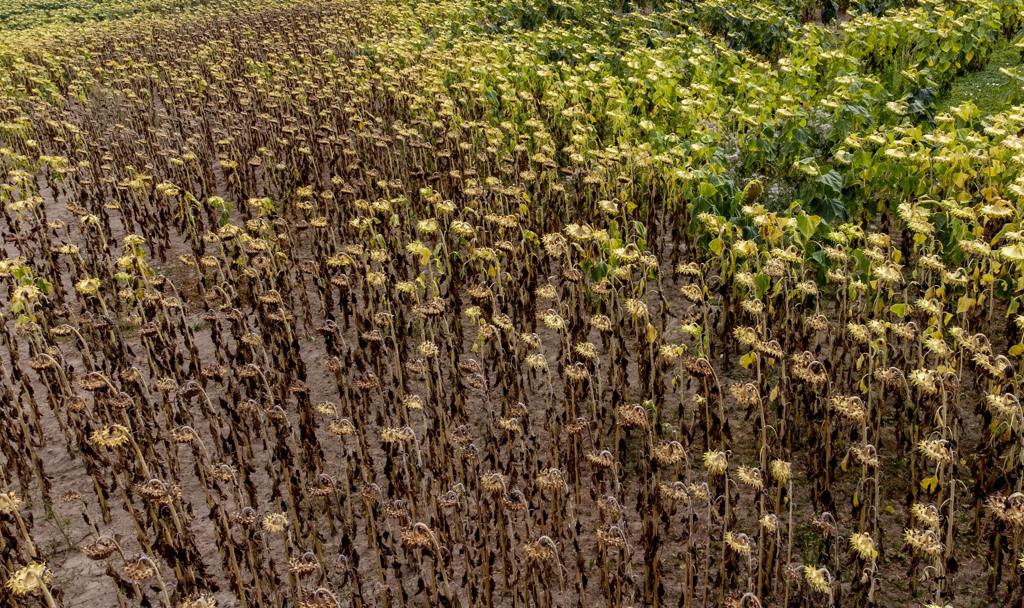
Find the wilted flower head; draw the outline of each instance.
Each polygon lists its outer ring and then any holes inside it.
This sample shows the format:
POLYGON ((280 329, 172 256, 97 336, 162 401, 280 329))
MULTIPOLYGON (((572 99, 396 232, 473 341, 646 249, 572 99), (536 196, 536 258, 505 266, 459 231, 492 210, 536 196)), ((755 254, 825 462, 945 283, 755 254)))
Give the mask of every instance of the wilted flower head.
POLYGON ((506 488, 506 481, 503 475, 497 472, 491 472, 480 476, 480 487, 486 492, 494 494, 504 492, 506 488))
POLYGON ((865 344, 870 341, 870 335, 866 326, 864 325, 851 322, 847 326, 847 331, 854 340, 859 343, 865 344))
POLYGON ((637 299, 627 299, 624 304, 627 312, 634 319, 645 319, 648 315, 648 308, 646 303, 637 299))
POLYGON ((114 539, 107 536, 100 536, 92 541, 81 546, 80 549, 85 556, 93 560, 101 560, 105 559, 114 553, 118 549, 118 545, 114 539))
POLYGON ((12 514, 17 512, 21 508, 22 502, 21 498, 13 491, 9 491, 5 493, 0 493, 0 513, 7 514, 12 514))
POLYGON ((622 548, 626 546, 626 537, 624 532, 618 525, 611 525, 606 528, 598 529, 596 533, 598 541, 601 545, 617 548, 622 548))
POLYGON ((278 534, 283 533, 288 526, 288 517, 283 513, 274 512, 266 514, 263 518, 262 523, 263 529, 268 532, 278 534))
POLYGON ((101 283, 99 279, 95 278, 85 278, 76 282, 75 285, 76 290, 84 295, 93 295, 98 293, 101 283))
POLYGON ((109 448, 115 448, 120 447, 128 443, 131 437, 130 431, 127 427, 117 424, 112 424, 93 432, 90 436, 90 442, 98 446, 109 448))
POLYGON ((692 283, 682 286, 680 290, 681 295, 687 300, 694 303, 702 303, 704 300, 704 293, 699 285, 692 283))
POLYGON ((851 534, 850 541, 851 546, 861 559, 869 562, 875 559, 878 555, 875 545, 870 535, 859 532, 851 534))
POLYGON ((207 594, 201 594, 183 601, 180 608, 217 608, 217 599, 207 594))
POLYGON ((705 468, 708 472, 709 476, 715 477, 724 474, 728 467, 728 460, 725 452, 721 451, 708 451, 703 454, 703 463, 705 468))
POLYGON ((815 568, 812 566, 804 566, 803 573, 805 579, 811 588, 815 591, 822 594, 831 594, 832 581, 832 577, 829 571, 825 568, 815 568))
POLYGON ((918 442, 916 450, 929 460, 938 464, 945 464, 952 461, 952 453, 946 441, 942 439, 926 439, 918 442))
POLYGON ((903 536, 905 543, 913 549, 917 553, 929 556, 936 556, 942 553, 944 547, 942 543, 938 540, 938 536, 934 530, 922 530, 914 528, 909 528, 904 531, 903 536))
POLYGON ((621 405, 616 408, 617 421, 622 426, 626 428, 646 428, 648 424, 647 412, 643 405, 637 404, 631 405, 621 405))
POLYGON ((610 318, 605 315, 598 314, 591 317, 590 322, 591 326, 603 333, 610 332, 613 328, 613 324, 610 318))
POLYGON ((778 459, 773 459, 769 465, 769 471, 773 479, 782 486, 789 481, 791 474, 791 463, 778 459))
POLYGON ((859 396, 841 395, 836 395, 830 401, 830 407, 843 418, 850 422, 860 424, 866 421, 867 417, 867 410, 862 400, 859 396))
POLYGON ((558 331, 563 330, 566 326, 566 322, 563 317, 553 310, 549 309, 541 314, 541 320, 547 328, 558 331))
POLYGON ((933 505, 928 505, 921 503, 914 503, 910 509, 913 521, 926 527, 932 529, 938 529, 940 521, 938 509, 933 505))
POLYGON ((143 555, 139 555, 126 561, 122 572, 125 579, 133 583, 138 584, 142 583, 154 577, 158 574, 157 568, 151 559, 143 555))
POLYGON ((763 480, 760 468, 741 466, 737 470, 737 478, 742 484, 756 491, 760 491, 763 487, 763 480))
POLYGON ((25 596, 37 593, 43 590, 44 585, 48 585, 52 576, 45 563, 39 562, 33 562, 26 566, 22 567, 15 571, 5 583, 6 588, 15 596, 25 596))
POLYGON ((997 395, 992 394, 986 395, 986 403, 989 408, 994 414, 1007 418, 1013 418, 1022 415, 1021 405, 1017 397, 1012 393, 1006 393, 997 395))
POLYGON ((924 394, 931 395, 938 393, 938 384, 937 384, 934 371, 929 369, 920 368, 911 371, 908 378, 909 382, 924 394))
POLYGON ((752 548, 751 542, 748 536, 742 533, 734 533, 731 531, 727 531, 724 536, 724 542, 731 550, 742 556, 748 556, 751 554, 752 548))

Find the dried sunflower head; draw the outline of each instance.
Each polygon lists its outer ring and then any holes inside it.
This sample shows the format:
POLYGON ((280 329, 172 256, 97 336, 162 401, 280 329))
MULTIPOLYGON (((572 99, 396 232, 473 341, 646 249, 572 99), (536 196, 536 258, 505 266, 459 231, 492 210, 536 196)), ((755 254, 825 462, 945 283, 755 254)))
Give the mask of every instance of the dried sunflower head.
POLYGON ((872 468, 879 466, 880 463, 875 445, 867 444, 855 446, 850 448, 850 452, 859 463, 865 466, 872 468))
POLYGON ((990 513, 998 520, 1017 530, 1024 529, 1024 494, 1020 493, 1015 493, 1005 498, 1000 494, 995 494, 989 497, 985 503, 986 509, 990 513))
POLYGON ((522 550, 528 561, 533 562, 551 562, 558 560, 557 547, 552 539, 547 536, 541 536, 535 541, 523 545, 522 550))
POLYGON ((13 491, 9 491, 5 493, 0 493, 0 513, 5 514, 12 514, 17 512, 21 509, 22 502, 21 498, 13 491))
POLYGON ((944 548, 942 543, 938 540, 938 536, 936 532, 932 530, 922 530, 914 528, 909 528, 904 531, 903 536, 904 541, 914 551, 920 554, 934 557, 942 553, 944 548))
POLYGON ((584 360, 593 361, 597 359, 598 355, 597 349, 595 345, 589 342, 580 342, 575 345, 573 349, 575 353, 582 357, 584 360))
POLYGON ((5 583, 6 588, 15 596, 20 597, 31 595, 42 591, 44 586, 49 584, 52 574, 43 562, 33 562, 15 571, 5 583))
POLYGON ((861 398, 857 396, 841 395, 837 395, 832 397, 829 403, 831 409, 844 419, 849 422, 856 424, 861 424, 866 421, 868 412, 861 398))
POLYGON ((90 442, 98 446, 113 449, 126 445, 130 440, 131 436, 128 428, 122 425, 116 424, 112 424, 96 430, 90 435, 90 442))
POLYGON ((485 492, 493 494, 503 493, 506 488, 506 481, 503 475, 497 472, 491 472, 480 476, 480 486, 485 492))
POLYGON ((756 491, 763 489, 763 480, 761 470, 756 467, 752 467, 740 466, 737 470, 737 477, 741 483, 756 491))
POLYGON ((90 542, 85 544, 80 547, 81 552, 88 558, 92 560, 101 560, 105 559, 114 553, 119 548, 116 542, 113 538, 106 536, 100 536, 90 542))
POLYGON ((680 481, 668 483, 661 483, 658 487, 658 493, 660 497, 672 503, 681 503, 685 505, 689 502, 689 493, 686 484, 680 481))
POLYGON ((290 559, 288 568, 290 572, 300 577, 304 577, 319 571, 321 566, 319 561, 314 553, 307 551, 298 557, 290 559))
POLYGON ((827 595, 831 593, 832 583, 833 579, 829 571, 825 568, 815 568, 812 566, 804 566, 803 572, 804 578, 810 587, 816 592, 827 595))
POLYGON ((544 490, 553 491, 564 491, 567 487, 567 483, 564 475, 560 469, 552 467, 540 471, 537 476, 536 480, 537 486, 544 490))
POLYGON ((674 465, 682 461, 685 457, 685 450, 681 443, 677 441, 662 441, 652 449, 652 453, 654 460, 659 464, 663 466, 669 466, 674 465))
POLYGON ((914 503, 911 508, 912 521, 918 524, 922 524, 930 529, 938 529, 940 521, 939 511, 935 505, 928 505, 921 503, 914 503))
POLYGON ((262 520, 262 527, 265 531, 276 534, 281 534, 286 530, 289 524, 287 516, 284 513, 274 512, 265 515, 262 520))
POLYGON ((587 453, 586 458, 591 464, 600 469, 607 469, 612 467, 616 463, 611 452, 607 450, 597 451, 596 450, 587 453))
POLYGON ((920 368, 912 371, 908 378, 911 384, 917 388, 923 395, 933 395, 938 393, 938 385, 936 381, 936 375, 934 371, 929 369, 920 368))
POLYGON ((625 428, 646 428, 648 424, 647 412, 643 405, 637 404, 631 405, 621 405, 616 408, 616 416, 619 425, 625 428))
POLYGON ((624 531, 618 525, 610 525, 606 528, 598 529, 596 535, 600 545, 616 548, 623 548, 627 545, 624 531))
POLYGON ((382 443, 389 444, 400 444, 407 443, 415 439, 415 433, 411 427, 407 426, 405 427, 385 427, 381 429, 380 434, 382 443))
POLYGON ((329 421, 328 428, 329 432, 334 435, 340 437, 351 435, 355 433, 355 428, 353 423, 347 418, 340 418, 340 419, 329 421))
POLYGON ((728 467, 728 462, 726 453, 722 451, 708 451, 703 454, 703 464, 710 477, 716 477, 725 473, 728 467))
POLYGON ((543 324, 548 328, 557 331, 563 330, 566 326, 566 322, 564 318, 551 308, 541 313, 540 317, 543 324))
POLYGON ((749 407, 757 404, 762 400, 756 385, 752 383, 745 383, 741 384, 737 383, 729 386, 728 391, 733 399, 739 404, 749 407))
POLYGON ((649 314, 647 304, 641 300, 631 298, 624 301, 624 306, 628 314, 635 320, 647 318, 649 314))
POLYGON ((151 559, 142 555, 127 560, 123 570, 123 576, 129 581, 136 584, 142 583, 154 577, 158 574, 157 568, 151 559))
POLYGON ((946 441, 942 439, 926 439, 918 442, 916 447, 917 451, 929 460, 938 464, 949 464, 952 460, 952 453, 946 441))
POLYGON ((805 327, 811 331, 820 332, 827 330, 829 326, 828 318, 824 315, 819 313, 805 318, 804 323, 805 327))
POLYGON ((773 459, 769 465, 769 471, 773 479, 782 486, 787 483, 791 477, 791 463, 778 459, 773 459))
POLYGON ((873 560, 878 556, 878 552, 870 535, 863 533, 857 532, 850 535, 850 544, 859 557, 865 561, 869 562, 873 560))
POLYGON ((180 608, 217 608, 217 599, 209 595, 201 594, 202 595, 197 595, 185 600, 181 603, 180 608))
POLYGON ((752 545, 748 535, 741 533, 734 533, 731 531, 726 531, 724 537, 724 542, 731 550, 740 555, 745 557, 750 555, 752 550, 752 545))

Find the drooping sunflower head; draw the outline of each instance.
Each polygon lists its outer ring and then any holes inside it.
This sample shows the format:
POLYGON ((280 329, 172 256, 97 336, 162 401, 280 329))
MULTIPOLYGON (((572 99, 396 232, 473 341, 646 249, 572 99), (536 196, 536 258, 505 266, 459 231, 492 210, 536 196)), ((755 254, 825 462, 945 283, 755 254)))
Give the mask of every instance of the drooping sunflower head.
POLYGON ((117 424, 112 424, 93 432, 90 436, 90 442, 98 446, 112 449, 120 447, 128 443, 131 437, 130 431, 127 427, 117 424))
POLYGON ((13 575, 6 581, 5 586, 13 595, 21 597, 31 595, 40 592, 44 586, 48 584, 52 577, 51 573, 43 562, 33 562, 15 571, 13 575))
POLYGON ((9 491, 5 493, 0 493, 0 513, 7 514, 12 514, 18 511, 22 504, 21 498, 13 491, 9 491))

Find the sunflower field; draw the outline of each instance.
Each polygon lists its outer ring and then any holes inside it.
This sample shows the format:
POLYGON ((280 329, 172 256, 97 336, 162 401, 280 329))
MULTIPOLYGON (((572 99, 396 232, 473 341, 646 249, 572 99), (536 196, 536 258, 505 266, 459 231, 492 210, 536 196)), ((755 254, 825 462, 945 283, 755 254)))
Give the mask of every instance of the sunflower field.
POLYGON ((0 0, 0 606, 62 608, 549 608, 1024 607, 1024 1, 1005 0, 0 0))

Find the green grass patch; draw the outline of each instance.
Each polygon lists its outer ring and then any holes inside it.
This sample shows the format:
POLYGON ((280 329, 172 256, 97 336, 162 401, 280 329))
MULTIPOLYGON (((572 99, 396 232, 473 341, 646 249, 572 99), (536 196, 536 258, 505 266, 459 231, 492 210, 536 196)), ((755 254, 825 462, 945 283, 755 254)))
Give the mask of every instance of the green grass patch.
POLYGON ((1020 68, 1022 64, 1022 51, 1020 47, 1015 47, 1015 41, 1003 41, 994 50, 987 64, 983 69, 966 74, 955 80, 948 96, 938 104, 938 110, 943 111, 967 101, 972 101, 980 110, 982 115, 988 115, 1000 112, 1017 103, 1024 102, 1024 92, 1019 81, 1000 71, 1006 69, 1020 68))

